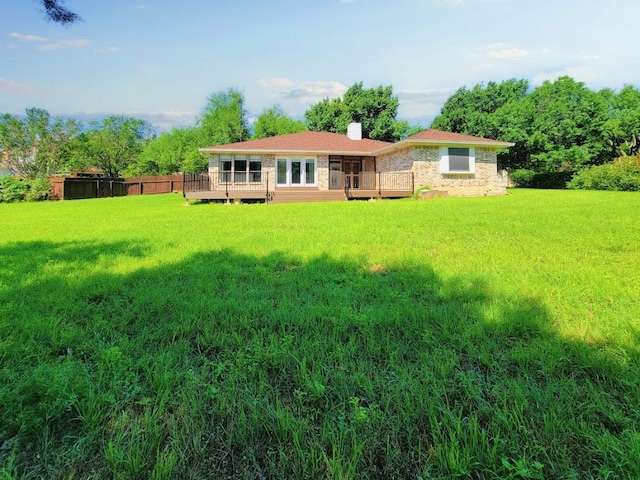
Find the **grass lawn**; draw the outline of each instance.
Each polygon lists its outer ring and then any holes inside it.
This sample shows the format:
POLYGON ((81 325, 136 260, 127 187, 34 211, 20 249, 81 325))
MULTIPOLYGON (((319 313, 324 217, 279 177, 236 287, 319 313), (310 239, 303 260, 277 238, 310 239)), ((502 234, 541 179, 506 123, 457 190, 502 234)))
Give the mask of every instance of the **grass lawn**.
POLYGON ((640 194, 634 193, 515 190, 502 197, 267 205, 187 205, 179 194, 48 203, 0 204, 0 479, 258 478, 461 478, 640 479, 640 194))

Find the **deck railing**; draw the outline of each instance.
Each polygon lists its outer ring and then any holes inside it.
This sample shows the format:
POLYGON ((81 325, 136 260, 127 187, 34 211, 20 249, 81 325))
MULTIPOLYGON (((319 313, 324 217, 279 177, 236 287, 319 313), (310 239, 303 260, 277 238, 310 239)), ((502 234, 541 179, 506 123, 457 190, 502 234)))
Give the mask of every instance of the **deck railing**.
POLYGON ((412 192, 414 188, 413 172, 361 172, 357 174, 345 174, 344 179, 345 191, 354 190, 372 190, 377 191, 379 195, 386 191, 405 191, 412 192))
POLYGON ((259 173, 249 172, 249 181, 247 181, 247 173, 240 177, 236 174, 234 179, 230 173, 226 172, 218 173, 199 174, 187 173, 184 174, 184 192, 212 191, 231 192, 269 192, 269 187, 268 176, 265 172, 259 173))
MULTIPOLYGON (((252 172, 248 173, 251 181, 237 181, 238 179, 247 180, 247 173, 241 177, 233 176, 228 172, 202 174, 185 173, 183 183, 184 192, 205 192, 210 191, 227 192, 264 192, 268 195, 270 191, 267 172, 256 173, 252 172)), ((357 174, 344 174, 343 183, 345 193, 349 196, 349 191, 358 190, 375 191, 380 196, 389 191, 400 192, 412 192, 414 188, 414 180, 412 172, 361 172, 357 174)))

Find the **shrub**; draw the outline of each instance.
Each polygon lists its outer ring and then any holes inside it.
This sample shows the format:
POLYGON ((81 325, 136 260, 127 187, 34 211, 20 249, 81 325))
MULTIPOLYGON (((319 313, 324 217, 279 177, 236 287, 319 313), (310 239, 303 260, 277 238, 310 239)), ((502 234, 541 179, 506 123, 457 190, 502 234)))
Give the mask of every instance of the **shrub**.
POLYGON ((516 186, 521 187, 528 187, 536 173, 532 170, 526 169, 519 169, 510 173, 509 177, 516 186))
POLYGON ((640 156, 625 156, 619 158, 612 163, 588 167, 578 172, 568 184, 568 188, 574 189, 597 190, 630 191, 640 191, 640 156))
POLYGON ((25 197, 26 201, 40 201, 48 199, 50 194, 52 190, 52 185, 47 181, 43 179, 37 179, 29 181, 29 187, 25 197))
POLYGON ((0 201, 5 202, 14 202, 24 200, 28 189, 27 181, 22 179, 10 176, 5 176, 0 179, 0 201))
POLYGON ((46 181, 41 179, 31 180, 23 179, 11 176, 5 176, 0 178, 0 202, 14 202, 26 200, 30 201, 46 200, 52 189, 51 184, 46 181))
POLYGON ((510 173, 510 179, 514 182, 517 187, 530 188, 553 189, 559 189, 566 188, 566 184, 572 178, 572 172, 565 171, 557 172, 544 172, 540 173, 527 169, 519 169, 510 173))

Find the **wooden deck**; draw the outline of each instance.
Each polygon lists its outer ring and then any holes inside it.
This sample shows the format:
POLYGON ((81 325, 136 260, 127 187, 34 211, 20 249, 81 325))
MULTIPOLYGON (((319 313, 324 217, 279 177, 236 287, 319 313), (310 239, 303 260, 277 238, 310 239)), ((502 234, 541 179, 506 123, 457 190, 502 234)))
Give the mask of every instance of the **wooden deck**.
POLYGON ((387 198, 397 198, 408 197, 412 196, 413 192, 406 190, 388 190, 366 189, 349 189, 347 194, 350 199, 387 198))

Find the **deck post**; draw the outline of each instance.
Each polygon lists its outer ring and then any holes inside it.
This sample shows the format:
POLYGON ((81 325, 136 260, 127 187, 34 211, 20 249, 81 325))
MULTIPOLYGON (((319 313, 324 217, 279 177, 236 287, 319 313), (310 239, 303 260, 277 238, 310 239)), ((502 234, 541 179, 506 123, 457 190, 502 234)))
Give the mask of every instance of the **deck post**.
POLYGON ((381 197, 381 172, 377 172, 378 174, 378 196, 381 197))

